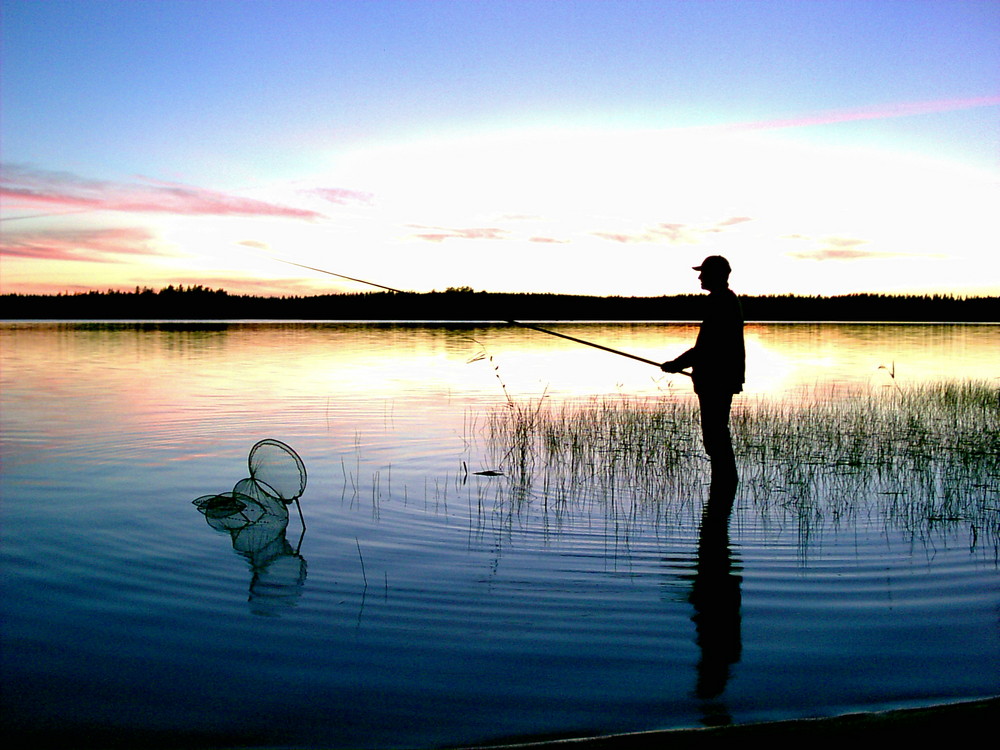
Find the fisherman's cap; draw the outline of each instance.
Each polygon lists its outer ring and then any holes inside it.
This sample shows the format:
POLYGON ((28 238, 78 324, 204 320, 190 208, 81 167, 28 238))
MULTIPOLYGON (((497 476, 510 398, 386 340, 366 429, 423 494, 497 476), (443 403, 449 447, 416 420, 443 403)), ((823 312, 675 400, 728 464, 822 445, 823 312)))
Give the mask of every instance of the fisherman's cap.
POLYGON ((693 270, 702 271, 731 273, 731 268, 729 262, 725 257, 718 255, 713 255, 705 258, 701 265, 693 267, 693 270))

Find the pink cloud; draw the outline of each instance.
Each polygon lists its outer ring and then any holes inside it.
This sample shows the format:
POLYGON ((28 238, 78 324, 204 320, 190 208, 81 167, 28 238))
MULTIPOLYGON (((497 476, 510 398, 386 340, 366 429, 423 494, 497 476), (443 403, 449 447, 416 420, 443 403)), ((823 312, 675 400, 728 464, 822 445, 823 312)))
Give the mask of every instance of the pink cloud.
POLYGON ((556 238, 536 236, 537 237, 530 237, 529 240, 531 242, 538 243, 561 244, 565 244, 569 242, 569 240, 561 240, 556 238))
POLYGON ((840 248, 847 248, 859 246, 867 243, 867 241, 858 238, 836 237, 831 237, 824 240, 828 243, 840 248))
POLYGON ((71 209, 188 215, 265 216, 305 219, 322 218, 317 212, 227 194, 202 188, 148 180, 132 183, 125 183, 87 179, 72 174, 33 170, 14 165, 5 167, 0 175, 0 197, 7 201, 9 207, 47 207, 53 209, 71 209))
MULTIPOLYGON (((906 257, 904 253, 890 253, 861 249, 863 245, 869 244, 867 240, 856 238, 834 236, 825 238, 819 241, 822 246, 812 250, 789 253, 790 257, 805 260, 825 261, 830 260, 853 260, 877 258, 906 257)), ((791 238, 809 241, 811 238, 794 234, 791 238)))
POLYGON ((591 233, 598 237, 623 244, 629 244, 650 241, 643 235, 632 235, 624 233, 596 232, 591 233))
POLYGON ((326 200, 339 205, 348 205, 353 204, 372 205, 374 201, 374 196, 372 193, 339 188, 319 188, 313 191, 313 192, 326 200))
POLYGON ((664 222, 638 232, 592 232, 594 236, 623 244, 653 243, 684 244, 698 244, 705 234, 726 232, 731 227, 753 220, 749 217, 730 217, 729 218, 708 226, 703 226, 664 222))
POLYGON ((750 217, 742 216, 735 216, 717 223, 715 226, 719 228, 733 226, 752 221, 754 220, 750 217))
POLYGON ((674 223, 662 223, 650 230, 650 234, 654 242, 665 237, 671 243, 692 243, 697 242, 696 236, 700 232, 697 228, 682 224, 674 223))
POLYGON ((508 230, 492 227, 458 229, 438 227, 426 227, 418 225, 411 225, 411 228, 437 230, 432 232, 422 233, 413 235, 420 239, 433 242, 441 242, 447 239, 480 239, 499 240, 506 239, 504 235, 509 234, 508 230))
MULTIPOLYGON (((130 277, 118 283, 102 285, 102 289, 111 289, 131 293, 136 287, 149 288, 157 290, 170 285, 187 287, 200 286, 210 289, 222 289, 231 294, 244 294, 262 296, 308 295, 317 293, 315 286, 301 280, 283 278, 262 280, 242 278, 237 276, 180 276, 172 275, 151 277, 147 274, 130 277)), ((7 291, 26 294, 86 293, 96 289, 92 283, 79 284, 75 283, 45 281, 43 282, 19 282, 7 291)))
POLYGON ((114 228, 90 230, 53 230, 41 232, 15 233, 5 234, 0 242, 0 255, 4 256, 42 260, 55 260, 106 263, 124 262, 128 256, 162 256, 168 254, 152 248, 149 244, 154 237, 144 229, 132 228, 114 228))
POLYGON ((593 236, 622 244, 660 243, 665 241, 670 244, 676 244, 684 242, 696 242, 687 228, 682 225, 668 224, 661 224, 647 230, 635 233, 617 232, 593 232, 593 236))
POLYGON ((832 260, 853 260, 865 258, 888 257, 894 257, 898 255, 893 253, 881 253, 872 251, 860 250, 855 248, 835 247, 831 247, 810 251, 795 253, 790 253, 791 257, 807 260, 815 260, 819 261, 832 260))
MULTIPOLYGON (((11 285, 9 289, 4 289, 4 293, 12 293, 28 295, 36 294, 40 295, 84 293, 94 291, 94 284, 86 283, 81 284, 75 283, 54 283, 50 281, 38 282, 21 281, 11 285)), ((120 291, 127 291, 136 286, 124 287, 117 285, 108 285, 107 289, 116 289, 120 291)))

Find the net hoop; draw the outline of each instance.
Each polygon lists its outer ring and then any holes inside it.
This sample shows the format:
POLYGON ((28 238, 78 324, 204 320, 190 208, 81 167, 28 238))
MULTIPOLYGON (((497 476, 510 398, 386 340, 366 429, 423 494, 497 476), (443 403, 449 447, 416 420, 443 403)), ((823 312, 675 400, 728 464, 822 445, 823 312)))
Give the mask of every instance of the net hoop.
POLYGON ((248 457, 250 476, 266 494, 287 504, 297 500, 305 491, 307 480, 307 472, 301 459, 291 447, 281 441, 273 439, 263 439, 253 446, 248 457))

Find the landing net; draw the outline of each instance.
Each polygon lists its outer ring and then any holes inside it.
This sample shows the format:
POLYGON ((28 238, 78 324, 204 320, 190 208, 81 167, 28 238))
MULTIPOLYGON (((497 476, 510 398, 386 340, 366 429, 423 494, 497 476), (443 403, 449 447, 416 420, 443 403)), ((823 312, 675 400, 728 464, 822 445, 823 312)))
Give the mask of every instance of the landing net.
POLYGON ((304 492, 307 480, 307 474, 302 460, 294 450, 283 442, 272 439, 264 439, 252 447, 248 459, 250 476, 265 493, 288 504, 298 499, 304 492))

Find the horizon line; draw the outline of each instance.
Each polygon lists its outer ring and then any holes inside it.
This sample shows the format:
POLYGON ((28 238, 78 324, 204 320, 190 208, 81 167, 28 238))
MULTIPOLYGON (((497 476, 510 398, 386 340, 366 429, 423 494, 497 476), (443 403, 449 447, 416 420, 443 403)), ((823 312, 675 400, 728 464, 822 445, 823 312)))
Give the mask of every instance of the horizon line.
MULTIPOLYGON (((0 297, 40 297, 65 298, 95 295, 110 295, 135 296, 166 293, 188 294, 192 293, 213 294, 262 300, 287 300, 384 294, 408 294, 412 295, 453 294, 583 297, 604 299, 635 300, 659 299, 681 297, 703 297, 704 293, 698 292, 652 295, 599 294, 572 292, 534 292, 477 290, 466 287, 450 287, 440 290, 417 291, 388 289, 380 291, 367 290, 332 292, 296 295, 284 295, 231 292, 223 288, 213 288, 198 284, 189 286, 169 284, 158 289, 136 286, 132 289, 90 289, 85 291, 37 292, 0 292, 0 297)), ((739 298, 766 298, 829 299, 866 296, 964 300, 977 299, 1000 299, 1000 293, 986 294, 965 294, 953 292, 901 292, 857 291, 832 294, 804 294, 792 292, 752 293, 736 293, 739 298)))

